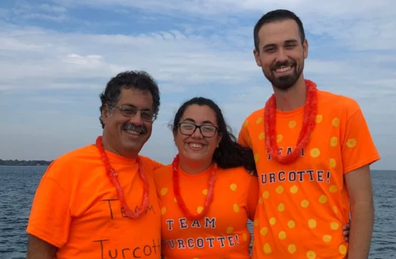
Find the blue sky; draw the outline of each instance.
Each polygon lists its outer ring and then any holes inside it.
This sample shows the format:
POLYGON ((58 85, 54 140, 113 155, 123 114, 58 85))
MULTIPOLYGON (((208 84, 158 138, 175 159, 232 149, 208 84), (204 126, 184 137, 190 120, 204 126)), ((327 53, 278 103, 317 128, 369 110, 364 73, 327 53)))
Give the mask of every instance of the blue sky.
POLYGON ((221 106, 228 122, 236 135, 245 117, 253 111, 262 107, 272 91, 270 86, 255 63, 252 53, 253 45, 252 32, 254 24, 265 12, 277 8, 286 8, 295 12, 303 21, 310 47, 305 69, 305 77, 317 82, 319 88, 352 97, 358 101, 365 115, 375 142, 383 159, 373 166, 377 169, 396 169, 395 149, 396 143, 396 18, 394 14, 396 4, 394 0, 361 1, 355 0, 339 1, 289 0, 248 0, 244 1, 218 0, 185 1, 175 0, 76 0, 20 1, 2 0, 0 5, 0 109, 2 116, 0 122, 0 159, 53 159, 66 152, 93 142, 102 131, 98 120, 99 95, 111 77, 122 71, 134 69, 147 71, 158 81, 162 95, 159 118, 155 123, 152 137, 141 153, 168 164, 176 153, 171 134, 167 126, 179 105, 184 101, 194 96, 201 95, 214 99, 221 106))

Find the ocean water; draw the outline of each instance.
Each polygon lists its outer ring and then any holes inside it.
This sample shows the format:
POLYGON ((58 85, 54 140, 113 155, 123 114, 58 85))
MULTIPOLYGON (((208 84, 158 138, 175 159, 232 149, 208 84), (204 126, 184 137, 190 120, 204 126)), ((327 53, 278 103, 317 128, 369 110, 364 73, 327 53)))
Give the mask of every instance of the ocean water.
MULTIPOLYGON (((21 259, 25 258, 27 245, 27 236, 25 231, 29 215, 31 203, 36 189, 42 175, 47 170, 45 166, 28 167, 10 166, 0 166, 0 259, 21 259)), ((396 258, 396 171, 373 171, 372 176, 374 193, 375 211, 375 221, 374 230, 369 259, 389 259, 396 258)))

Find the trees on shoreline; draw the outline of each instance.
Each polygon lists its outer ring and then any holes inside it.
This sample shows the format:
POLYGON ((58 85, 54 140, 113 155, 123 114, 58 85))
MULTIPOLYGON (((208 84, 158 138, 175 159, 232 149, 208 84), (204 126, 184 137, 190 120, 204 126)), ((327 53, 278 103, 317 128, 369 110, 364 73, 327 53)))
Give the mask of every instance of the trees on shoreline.
POLYGON ((47 166, 53 161, 37 160, 4 160, 0 159, 0 165, 11 166, 47 166))

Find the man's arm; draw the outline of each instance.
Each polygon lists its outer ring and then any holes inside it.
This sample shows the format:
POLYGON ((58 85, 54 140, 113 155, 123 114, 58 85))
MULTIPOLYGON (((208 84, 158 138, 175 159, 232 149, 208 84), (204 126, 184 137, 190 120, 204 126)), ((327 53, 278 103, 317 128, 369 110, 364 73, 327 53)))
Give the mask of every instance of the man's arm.
POLYGON ((28 235, 28 242, 27 255, 26 259, 53 259, 58 248, 45 241, 37 237, 32 235, 28 235))
POLYGON ((369 165, 366 165, 350 172, 344 175, 345 179, 346 185, 350 199, 351 213, 351 218, 349 242, 348 259, 366 259, 368 258, 372 234, 373 230, 374 214, 373 198, 370 171, 369 165))

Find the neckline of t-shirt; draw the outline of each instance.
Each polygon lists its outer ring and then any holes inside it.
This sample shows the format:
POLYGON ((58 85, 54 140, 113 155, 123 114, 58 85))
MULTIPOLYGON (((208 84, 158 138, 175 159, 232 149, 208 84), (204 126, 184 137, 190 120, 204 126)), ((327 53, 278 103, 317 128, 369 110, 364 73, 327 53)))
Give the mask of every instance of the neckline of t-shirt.
POLYGON ((186 172, 182 169, 180 165, 179 166, 179 174, 183 176, 183 177, 192 178, 198 178, 203 177, 208 175, 211 169, 211 167, 210 167, 203 171, 195 174, 190 174, 186 172))
POLYGON ((277 109, 276 112, 276 117, 284 118, 293 117, 304 112, 305 105, 302 106, 296 109, 288 111, 281 111, 277 109))
MULTIPOLYGON (((109 161, 113 162, 118 162, 127 163, 128 165, 132 165, 136 163, 136 158, 128 158, 114 153, 109 151, 105 150, 105 152, 109 160, 109 161)), ((97 151, 100 156, 100 154, 98 150, 94 144, 91 144, 91 147, 97 151)))
MULTIPOLYGON (((281 111, 277 109, 276 112, 276 116, 282 118, 286 118, 293 117, 300 114, 304 112, 305 105, 302 106, 296 109, 289 111, 281 111)), ((318 99, 319 99, 321 94, 323 91, 319 90, 317 91, 318 95, 318 99)))

